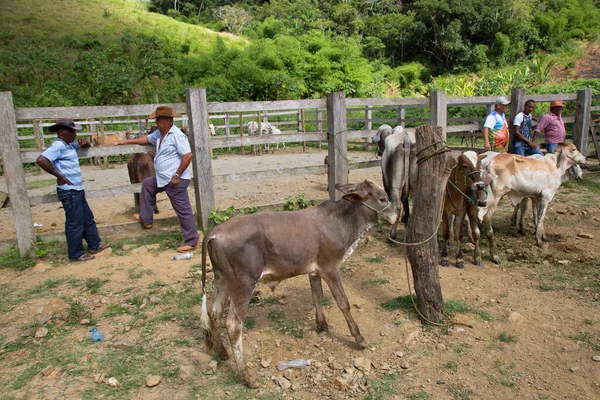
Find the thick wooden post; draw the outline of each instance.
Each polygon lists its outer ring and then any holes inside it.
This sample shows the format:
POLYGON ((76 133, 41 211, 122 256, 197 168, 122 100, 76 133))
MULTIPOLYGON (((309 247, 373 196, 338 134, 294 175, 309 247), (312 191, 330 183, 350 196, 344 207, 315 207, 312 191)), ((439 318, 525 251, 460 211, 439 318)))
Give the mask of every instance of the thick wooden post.
POLYGON ((447 120, 447 98, 446 91, 442 90, 435 90, 431 92, 430 103, 430 125, 434 126, 438 126, 442 128, 443 140, 446 140, 447 120))
POLYGON ((45 142, 43 137, 43 133, 42 120, 34 120, 33 123, 33 128, 36 146, 37 151, 42 151, 46 149, 45 142))
POLYGON ((343 184, 348 183, 347 141, 346 124, 346 105, 344 92, 335 92, 327 95, 327 121, 328 143, 328 187, 330 200, 337 200, 341 199, 342 194, 335 189, 335 184, 341 183, 343 184))
POLYGON ((14 221, 17 238, 17 243, 21 256, 24 256, 35 249, 36 241, 36 237, 26 185, 25 175, 22 164, 16 124, 15 114, 11 92, 0 92, 0 152, 2 159, 4 170, 4 175, 6 180, 14 221))
POLYGON ((367 105, 365 109, 365 114, 366 124, 365 129, 368 130, 372 130, 372 111, 373 107, 368 105, 367 105))
POLYGON ((575 115, 575 121, 573 131, 573 140, 580 153, 587 158, 589 145, 588 138, 589 138, 588 133, 590 128, 591 116, 591 110, 592 90, 589 88, 577 90, 576 108, 575 115))
POLYGON ((423 243, 419 245, 405 247, 412 270, 419 311, 428 320, 435 323, 441 323, 444 318, 444 307, 438 271, 438 253, 437 230, 440 224, 441 210, 444 198, 444 192, 451 169, 455 163, 450 151, 440 152, 447 148, 441 142, 445 140, 442 128, 424 125, 416 129, 416 147, 419 161, 418 170, 419 177, 417 187, 412 193, 414 209, 409 218, 406 239, 407 243, 423 243))
POLYGON ((509 144, 508 153, 514 153, 514 131, 513 121, 517 114, 524 110, 526 92, 525 89, 513 88, 511 91, 510 117, 507 117, 507 119, 510 135, 509 140, 509 144))
POLYGON ((406 121, 405 112, 405 108, 401 106, 398 109, 398 125, 402 126, 404 129, 405 125, 405 119, 406 121))
POLYGON ((210 138, 206 94, 206 88, 193 88, 186 91, 187 112, 190 130, 189 136, 193 156, 192 163, 194 182, 194 186, 196 205, 196 216, 198 224, 204 231, 212 225, 212 221, 208 217, 210 212, 215 206, 212 166, 212 161, 210 155, 210 138))

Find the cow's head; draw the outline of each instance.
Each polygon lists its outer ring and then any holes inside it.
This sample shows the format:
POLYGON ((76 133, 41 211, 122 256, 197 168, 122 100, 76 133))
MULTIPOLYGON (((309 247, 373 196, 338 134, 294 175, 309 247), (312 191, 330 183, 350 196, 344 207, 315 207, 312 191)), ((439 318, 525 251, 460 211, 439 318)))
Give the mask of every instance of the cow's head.
POLYGON ((567 168, 574 164, 583 165, 587 166, 586 159, 577 149, 574 143, 570 142, 565 142, 558 144, 558 145, 554 153, 557 154, 557 167, 561 169, 564 165, 567 168))
MULTIPOLYGON (((456 167, 456 171, 462 176, 464 186, 467 191, 468 200, 476 204, 480 207, 485 207, 487 204, 487 188, 491 181, 491 175, 484 170, 481 170, 481 162, 474 151, 466 151, 459 156, 456 167)), ((461 179, 455 175, 455 180, 461 179)))
POLYGON ((343 199, 351 202, 360 203, 372 211, 372 217, 378 221, 382 219, 391 224, 395 223, 397 216, 395 208, 391 206, 388 196, 384 189, 371 180, 367 179, 360 184, 338 184, 334 187, 344 193, 343 199))
POLYGON ((388 136, 393 132, 391 126, 385 124, 380 126, 376 133, 372 138, 372 143, 377 145, 377 156, 381 157, 385 149, 385 141, 388 136))

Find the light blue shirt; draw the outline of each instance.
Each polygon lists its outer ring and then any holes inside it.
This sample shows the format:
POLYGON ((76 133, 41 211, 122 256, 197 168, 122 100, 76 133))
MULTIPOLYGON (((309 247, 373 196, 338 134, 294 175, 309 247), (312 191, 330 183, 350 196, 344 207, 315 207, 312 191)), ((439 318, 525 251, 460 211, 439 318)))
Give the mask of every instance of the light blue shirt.
MULTIPOLYGON (((167 185, 181 164, 182 157, 186 154, 191 153, 191 149, 188 138, 177 126, 173 125, 160 144, 161 133, 158 129, 148 136, 148 141, 156 147, 156 153, 154 159, 157 183, 157 187, 163 187, 167 185)), ((180 176, 181 179, 191 179, 191 175, 188 167, 180 176)))
POLYGON ((65 185, 57 185, 58 188, 65 190, 84 190, 78 156, 76 151, 79 147, 78 143, 74 141, 68 144, 58 137, 41 155, 53 163, 56 170, 70 181, 74 185, 63 184, 65 185))

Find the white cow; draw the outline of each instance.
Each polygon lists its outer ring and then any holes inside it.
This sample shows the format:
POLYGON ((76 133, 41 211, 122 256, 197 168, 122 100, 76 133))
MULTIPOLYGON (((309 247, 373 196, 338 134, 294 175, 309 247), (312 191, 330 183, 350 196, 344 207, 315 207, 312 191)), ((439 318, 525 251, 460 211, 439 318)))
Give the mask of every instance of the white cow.
MULTIPOLYGON (((281 130, 276 127, 277 126, 272 125, 268 122, 261 122, 259 131, 258 127, 258 123, 255 121, 250 121, 247 126, 249 136, 268 135, 272 134, 275 135, 281 135, 281 130)), ((253 146, 252 152, 254 155, 257 151, 257 149, 260 150, 260 147, 253 146)), ((269 148, 269 144, 265 144, 265 150, 268 154, 269 148)), ((279 144, 278 142, 276 148, 279 148, 279 144)), ((285 143, 282 143, 284 149, 285 147, 285 143)))
MULTIPOLYGON (((414 132, 410 133, 405 131, 400 125, 393 129, 392 134, 385 139, 385 147, 382 157, 382 170, 384 187, 389 197, 392 204, 397 212, 398 218, 402 215, 401 219, 404 224, 408 223, 409 213, 409 195, 412 189, 416 187, 418 177, 418 173, 416 153, 416 141, 414 132)), ((398 221, 397 219, 391 229, 390 236, 393 240, 396 236, 398 221)))
POLYGON ((567 170, 576 164, 585 164, 585 158, 577 149, 573 143, 562 143, 557 147, 556 152, 537 159, 510 154, 499 154, 487 161, 486 169, 492 176, 488 205, 480 209, 479 218, 483 220, 489 242, 490 254, 494 263, 499 264, 500 260, 495 251, 492 223, 492 215, 499 201, 504 195, 508 195, 513 205, 517 205, 525 198, 533 198, 537 213, 534 223, 536 230, 536 236, 537 244, 541 246, 546 237, 543 223, 548 205, 563 181, 563 175, 568 174, 567 170))

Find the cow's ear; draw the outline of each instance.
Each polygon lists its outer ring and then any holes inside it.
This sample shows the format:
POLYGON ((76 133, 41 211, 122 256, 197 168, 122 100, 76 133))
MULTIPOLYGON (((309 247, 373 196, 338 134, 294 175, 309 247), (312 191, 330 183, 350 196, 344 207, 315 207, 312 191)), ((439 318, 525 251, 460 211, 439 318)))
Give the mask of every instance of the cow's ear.
POLYGON ((363 201, 364 197, 364 193, 359 191, 355 192, 354 192, 346 194, 341 198, 343 199, 352 202, 359 202, 363 201))
POLYGON ((355 192, 357 188, 357 185, 355 184, 337 184, 336 183, 335 188, 345 194, 352 193, 350 192, 355 192))

